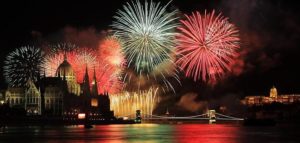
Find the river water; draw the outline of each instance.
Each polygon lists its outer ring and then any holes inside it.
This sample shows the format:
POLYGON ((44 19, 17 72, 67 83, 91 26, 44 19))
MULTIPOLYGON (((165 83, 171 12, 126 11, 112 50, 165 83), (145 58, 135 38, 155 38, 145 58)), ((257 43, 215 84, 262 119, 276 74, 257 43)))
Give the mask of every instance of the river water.
POLYGON ((82 126, 50 126, 40 127, 36 126, 30 127, 8 127, 3 131, 0 130, 0 142, 3 143, 45 143, 112 143, 124 143, 128 142, 137 143, 158 143, 162 142, 167 143, 171 142, 180 143, 196 142, 203 143, 263 143, 267 142, 274 143, 300 143, 300 129, 292 126, 286 127, 245 127, 240 125, 230 124, 215 124, 211 125, 207 124, 181 124, 177 125, 165 124, 134 124, 132 125, 102 125, 94 126, 94 128, 86 129, 82 126))

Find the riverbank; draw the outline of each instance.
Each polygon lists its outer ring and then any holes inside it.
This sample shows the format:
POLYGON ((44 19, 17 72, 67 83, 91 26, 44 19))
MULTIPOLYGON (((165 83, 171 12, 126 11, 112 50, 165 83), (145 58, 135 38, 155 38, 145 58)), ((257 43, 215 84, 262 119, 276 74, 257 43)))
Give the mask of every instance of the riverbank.
POLYGON ((77 119, 71 119, 73 120, 62 118, 64 117, 25 117, 19 118, 21 117, 17 118, 13 118, 1 119, 0 124, 0 126, 38 126, 51 125, 49 126, 55 125, 53 126, 62 125, 82 125, 87 123, 93 125, 99 125, 118 124, 135 124, 134 120, 130 120, 112 119, 105 119, 93 120, 77 119))

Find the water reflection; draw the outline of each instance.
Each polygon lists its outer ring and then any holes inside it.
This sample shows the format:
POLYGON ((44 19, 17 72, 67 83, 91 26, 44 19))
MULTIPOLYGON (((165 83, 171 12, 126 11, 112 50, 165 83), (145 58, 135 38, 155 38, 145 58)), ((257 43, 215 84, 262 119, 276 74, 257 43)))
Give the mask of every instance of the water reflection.
POLYGON ((181 143, 190 142, 209 143, 238 143, 239 141, 239 136, 238 132, 239 128, 238 126, 222 125, 212 125, 202 124, 201 126, 193 125, 180 125, 176 126, 176 130, 173 133, 176 138, 177 142, 183 142, 181 143))
POLYGON ((89 142, 96 143, 100 142, 103 143, 121 143, 125 142, 140 143, 174 142, 183 143, 191 142, 208 143, 237 143, 250 142, 248 143, 259 142, 300 142, 297 138, 299 133, 294 131, 296 129, 277 127, 245 127, 238 125, 218 124, 214 125, 202 124, 191 124, 171 125, 165 124, 161 125, 157 124, 138 124, 134 125, 106 125, 96 126, 91 129, 86 129, 82 126, 50 127, 10 127, 5 130, 5 132, 0 133, 0 142, 11 142, 15 143, 18 142, 27 143, 25 142, 39 143, 43 142, 50 143, 85 143, 89 142))

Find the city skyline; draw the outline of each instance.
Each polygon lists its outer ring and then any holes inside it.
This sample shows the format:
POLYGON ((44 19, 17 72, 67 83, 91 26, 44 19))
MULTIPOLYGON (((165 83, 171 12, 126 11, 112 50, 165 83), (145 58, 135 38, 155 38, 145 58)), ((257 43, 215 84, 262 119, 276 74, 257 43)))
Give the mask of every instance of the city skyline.
POLYGON ((300 70, 299 66, 300 40, 300 12, 296 2, 284 0, 107 0, 64 1, 49 0, 4 1, 0 5, 0 126, 0 142, 38 142, 60 142, 64 143, 83 142, 197 142, 213 143, 280 142, 299 142, 298 124, 300 126, 300 70))
MULTIPOLYGON (((171 2, 170 9, 178 9, 183 13, 191 14, 193 11, 197 10, 203 13, 206 10, 211 11, 214 9, 218 12, 229 18, 229 21, 235 24, 239 30, 241 41, 241 60, 236 69, 223 80, 218 83, 213 87, 213 91, 208 90, 212 88, 201 81, 195 82, 190 78, 181 78, 185 84, 179 92, 190 91, 216 96, 221 93, 228 93, 241 94, 241 96, 268 93, 268 89, 274 85, 283 93, 300 93, 298 86, 300 80, 298 74, 297 62, 296 58, 299 50, 298 46, 297 26, 297 14, 292 15, 292 13, 298 13, 291 3, 278 0, 276 1, 253 2, 247 1, 236 2, 232 1, 224 2, 225 1, 217 2, 197 1, 181 2, 176 0, 171 2), (247 5, 247 9, 241 9, 247 5)), ((94 45, 92 39, 95 33, 99 35, 104 31, 111 28, 113 17, 118 9, 120 9, 125 2, 113 1, 104 4, 100 2, 87 2, 82 5, 78 2, 71 3, 63 2, 47 2, 45 3, 34 1, 24 3, 25 6, 19 7, 12 4, 7 4, 14 12, 3 15, 4 20, 3 24, 8 28, 3 29, 2 40, 4 51, 1 55, 2 62, 8 53, 15 49, 25 45, 32 45, 45 42, 56 41, 60 41, 64 38, 68 38, 80 45, 94 45), (87 37, 82 36, 86 33, 87 37), (38 14, 34 11, 40 11, 38 14), (47 7, 42 5, 48 5, 47 7)), ((1 88, 5 88, 7 84, 4 83, 3 72, 1 68, 1 88)), ((165 4, 169 1, 161 1, 165 4)))

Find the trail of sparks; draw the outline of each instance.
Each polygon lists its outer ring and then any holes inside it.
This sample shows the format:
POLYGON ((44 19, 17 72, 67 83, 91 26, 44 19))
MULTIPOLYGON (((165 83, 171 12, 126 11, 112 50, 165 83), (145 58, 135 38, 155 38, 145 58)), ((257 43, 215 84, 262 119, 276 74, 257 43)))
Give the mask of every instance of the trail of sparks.
POLYGON ((110 109, 114 111, 115 116, 120 117, 124 116, 133 115, 135 114, 136 110, 141 110, 142 114, 147 115, 152 115, 152 113, 159 101, 158 92, 158 88, 152 87, 147 90, 140 91, 134 92, 124 92, 122 93, 109 95, 110 101, 110 109))

